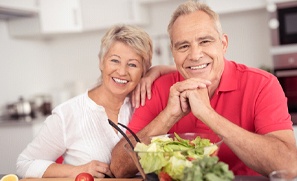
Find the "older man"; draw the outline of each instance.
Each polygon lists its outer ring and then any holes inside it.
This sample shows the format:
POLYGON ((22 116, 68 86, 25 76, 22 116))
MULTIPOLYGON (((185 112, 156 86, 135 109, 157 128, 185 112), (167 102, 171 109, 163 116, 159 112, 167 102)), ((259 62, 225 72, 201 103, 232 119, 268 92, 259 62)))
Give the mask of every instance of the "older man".
MULTIPOLYGON (((220 160, 226 162, 235 175, 267 175, 273 170, 297 168, 297 154, 291 119, 287 107, 287 100, 279 83, 275 76, 262 70, 251 68, 233 61, 226 60, 224 56, 228 45, 228 35, 223 34, 218 15, 206 5, 198 2, 189 1, 180 5, 174 13, 168 27, 168 31, 171 41, 171 48, 178 71, 159 78, 154 84, 152 91, 152 99, 147 101, 146 105, 136 110, 129 125, 131 129, 137 133, 139 137, 157 135, 175 132, 179 133, 186 132, 214 132, 222 137, 224 141, 219 153, 220 160)), ((115 176, 120 177, 132 176, 138 170, 127 165, 133 165, 132 160, 127 160, 123 146, 126 141, 122 140, 115 147, 112 154, 111 170, 115 176)))

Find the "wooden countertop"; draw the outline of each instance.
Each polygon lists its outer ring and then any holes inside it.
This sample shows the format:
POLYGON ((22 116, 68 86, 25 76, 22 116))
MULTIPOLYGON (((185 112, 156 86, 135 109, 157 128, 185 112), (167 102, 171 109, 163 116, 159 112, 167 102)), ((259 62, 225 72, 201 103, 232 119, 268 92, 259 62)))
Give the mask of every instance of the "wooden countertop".
MULTIPOLYGON (((20 179, 20 181, 73 181, 76 179, 72 178, 41 178, 43 179, 39 178, 40 179, 36 178, 32 178, 30 179, 20 179)), ((122 178, 97 178, 93 180, 98 181, 142 181, 142 179, 140 178, 129 178, 131 179, 125 178, 120 179, 122 178)))
MULTIPOLYGON (((269 181, 269 178, 261 176, 235 176, 235 177, 234 181, 269 181)), ((72 178, 44 178, 40 179, 41 178, 37 179, 20 179, 20 181, 73 181, 76 179, 72 178)), ((140 178, 129 178, 131 179, 125 178, 96 178, 95 181, 144 181, 140 178)))

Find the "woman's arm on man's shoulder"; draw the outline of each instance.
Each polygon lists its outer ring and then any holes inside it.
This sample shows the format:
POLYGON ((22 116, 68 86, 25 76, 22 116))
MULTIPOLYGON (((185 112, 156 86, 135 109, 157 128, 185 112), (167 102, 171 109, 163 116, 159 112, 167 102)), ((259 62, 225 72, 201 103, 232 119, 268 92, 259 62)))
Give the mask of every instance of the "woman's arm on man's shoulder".
POLYGON ((146 98, 150 99, 151 97, 151 87, 154 81, 161 76, 171 72, 176 71, 176 69, 175 65, 157 65, 150 68, 145 75, 141 80, 132 93, 132 106, 136 108, 137 108, 141 105, 143 106, 145 103, 146 98))

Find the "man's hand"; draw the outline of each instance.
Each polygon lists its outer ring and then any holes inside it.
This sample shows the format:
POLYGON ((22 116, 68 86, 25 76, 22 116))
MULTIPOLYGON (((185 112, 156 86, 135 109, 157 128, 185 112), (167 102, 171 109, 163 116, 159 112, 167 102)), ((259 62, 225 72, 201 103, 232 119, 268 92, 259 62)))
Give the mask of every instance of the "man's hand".
POLYGON ((181 98, 182 108, 184 110, 191 110, 194 116, 201 120, 203 116, 209 112, 206 110, 211 110, 210 100, 208 90, 207 88, 196 88, 198 89, 187 90, 181 93, 180 100, 181 98))
MULTIPOLYGON (((191 78, 175 84, 170 88, 170 93, 167 106, 166 107, 171 113, 175 117, 179 117, 179 118, 187 114, 191 111, 190 107, 191 105, 189 101, 190 96, 196 91, 202 89, 207 92, 207 88, 211 83, 210 81, 202 79, 195 78, 191 78)), ((209 99, 208 94, 206 94, 206 99, 209 99)))

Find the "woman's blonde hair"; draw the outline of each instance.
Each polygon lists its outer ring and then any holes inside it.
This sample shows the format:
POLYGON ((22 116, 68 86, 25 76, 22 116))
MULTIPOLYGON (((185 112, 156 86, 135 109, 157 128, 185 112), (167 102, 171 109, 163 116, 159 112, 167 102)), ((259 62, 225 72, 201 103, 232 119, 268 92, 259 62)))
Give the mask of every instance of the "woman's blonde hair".
POLYGON ((129 46, 135 50, 137 54, 141 56, 142 57, 143 65, 143 71, 144 69, 143 75, 145 74, 147 70, 151 67, 152 61, 152 54, 153 52, 152 41, 150 37, 144 30, 139 27, 130 25, 115 25, 109 29, 103 37, 101 41, 101 47, 99 53, 99 58, 100 64, 102 60, 103 62, 104 57, 109 50, 113 43, 117 42, 121 42, 129 46))
POLYGON ((172 27, 177 18, 183 15, 185 15, 198 11, 202 11, 209 15, 209 17, 213 20, 220 37, 221 38, 223 33, 222 31, 222 27, 219 19, 219 15, 212 10, 211 10, 209 6, 205 4, 200 2, 196 2, 192 0, 190 0, 186 2, 178 6, 178 7, 173 13, 167 29, 169 36, 172 42, 172 27))

